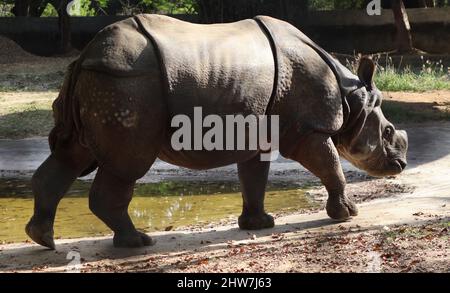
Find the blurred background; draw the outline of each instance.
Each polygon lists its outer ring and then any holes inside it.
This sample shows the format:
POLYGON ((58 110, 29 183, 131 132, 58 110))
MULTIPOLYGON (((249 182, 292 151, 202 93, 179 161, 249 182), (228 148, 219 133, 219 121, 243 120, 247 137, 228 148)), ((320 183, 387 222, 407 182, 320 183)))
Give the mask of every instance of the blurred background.
POLYGON ((298 27, 327 50, 338 53, 375 53, 395 50, 410 51, 412 46, 409 41, 408 33, 412 34, 414 47, 424 52, 437 54, 450 53, 450 30, 448 26, 450 15, 449 0, 379 0, 382 10, 380 15, 369 16, 365 9, 372 0, 152 0, 79 0, 73 1, 70 9, 66 9, 70 1, 66 0, 1 0, 0 5, 0 34, 8 37, 30 52, 41 55, 64 54, 73 49, 81 50, 95 33, 107 25, 130 15, 141 13, 153 13, 173 15, 178 18, 200 23, 229 22, 253 17, 260 14, 273 16, 290 22, 298 27), (400 30, 402 43, 396 32, 400 30), (404 23, 406 18, 410 25, 404 23))

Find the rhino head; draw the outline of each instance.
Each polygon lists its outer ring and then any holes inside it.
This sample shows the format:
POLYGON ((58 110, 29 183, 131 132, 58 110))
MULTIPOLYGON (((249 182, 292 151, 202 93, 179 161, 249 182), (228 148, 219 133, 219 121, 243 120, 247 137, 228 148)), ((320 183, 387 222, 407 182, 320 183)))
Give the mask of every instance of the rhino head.
POLYGON ((355 166, 374 176, 382 176, 395 175, 401 173, 405 168, 407 164, 406 155, 408 147, 408 139, 406 131, 402 130, 397 130, 393 124, 385 118, 381 108, 382 100, 382 93, 376 87, 373 80, 376 68, 376 66, 370 58, 363 57, 360 62, 358 70, 358 78, 363 86, 359 87, 348 95, 346 99, 349 106, 349 118, 347 124, 342 133, 338 134, 336 142, 338 151, 341 155, 355 166))

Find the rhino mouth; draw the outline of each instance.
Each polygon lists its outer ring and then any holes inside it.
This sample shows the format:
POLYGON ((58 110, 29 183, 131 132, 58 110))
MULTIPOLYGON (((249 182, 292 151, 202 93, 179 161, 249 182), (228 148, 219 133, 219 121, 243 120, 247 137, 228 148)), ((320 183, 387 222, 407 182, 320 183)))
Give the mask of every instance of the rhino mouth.
POLYGON ((371 175, 377 177, 392 176, 397 175, 401 173, 406 169, 407 163, 404 159, 398 158, 393 158, 391 159, 385 160, 385 163, 380 165, 381 168, 372 169, 370 168, 365 170, 370 174, 368 175, 371 175))
POLYGON ((395 159, 391 164, 399 170, 399 172, 401 172, 406 168, 407 164, 407 162, 405 160, 401 159, 395 159))
POLYGON ((407 165, 407 163, 404 159, 398 158, 393 159, 389 160, 385 166, 384 170, 381 170, 380 173, 384 173, 383 176, 396 175, 402 173, 405 169, 407 165))

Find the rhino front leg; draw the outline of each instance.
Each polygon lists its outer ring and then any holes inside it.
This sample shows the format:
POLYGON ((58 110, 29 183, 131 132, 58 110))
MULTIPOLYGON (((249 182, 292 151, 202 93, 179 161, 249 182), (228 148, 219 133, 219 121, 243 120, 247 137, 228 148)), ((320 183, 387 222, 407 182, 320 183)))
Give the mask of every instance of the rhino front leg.
POLYGON ((270 166, 270 162, 262 161, 261 162, 259 154, 248 161, 238 164, 238 173, 242 190, 243 202, 243 210, 241 215, 238 220, 239 228, 246 230, 256 230, 274 227, 274 221, 273 217, 266 213, 264 209, 264 203, 265 191, 267 183, 269 170, 270 166))
POLYGON ((328 192, 329 196, 326 207, 327 214, 332 218, 338 220, 345 220, 358 214, 357 207, 345 194, 345 187, 346 183, 344 174, 340 162, 338 152, 329 136, 325 134, 313 133, 301 142, 297 147, 291 158, 297 161, 319 178, 326 188, 328 192))

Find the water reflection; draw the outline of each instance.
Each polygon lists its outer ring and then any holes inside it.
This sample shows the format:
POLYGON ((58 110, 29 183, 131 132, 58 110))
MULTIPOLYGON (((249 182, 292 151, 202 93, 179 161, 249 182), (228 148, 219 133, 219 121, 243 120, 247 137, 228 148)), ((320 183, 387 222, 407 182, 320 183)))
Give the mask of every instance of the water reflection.
MULTIPOLYGON (((238 182, 202 182, 180 181, 165 181, 159 183, 137 184, 135 190, 135 195, 129 207, 130 215, 138 228, 147 231, 162 230, 190 225, 214 222, 231 217, 235 218, 241 213, 242 201, 238 182)), ((55 227, 55 238, 61 237, 65 238, 103 235, 110 233, 109 229, 89 211, 87 195, 91 182, 77 181, 59 205, 55 227)), ((24 241, 26 236, 23 230, 25 225, 32 213, 33 207, 33 200, 30 186, 28 181, 16 179, 0 179, 0 242, 24 241)), ((266 197, 266 207, 269 212, 293 211, 310 208, 316 205, 314 201, 305 195, 304 189, 292 183, 280 182, 270 183, 266 197)))

